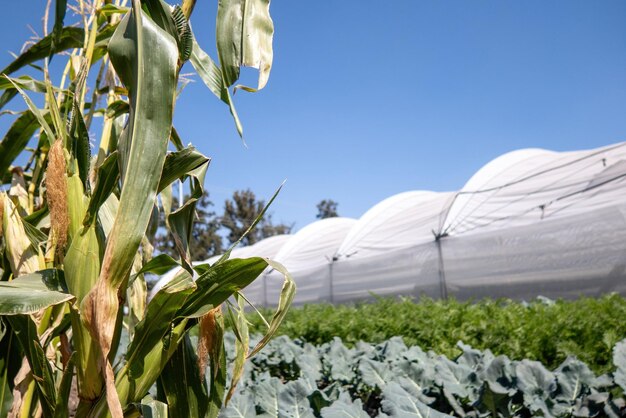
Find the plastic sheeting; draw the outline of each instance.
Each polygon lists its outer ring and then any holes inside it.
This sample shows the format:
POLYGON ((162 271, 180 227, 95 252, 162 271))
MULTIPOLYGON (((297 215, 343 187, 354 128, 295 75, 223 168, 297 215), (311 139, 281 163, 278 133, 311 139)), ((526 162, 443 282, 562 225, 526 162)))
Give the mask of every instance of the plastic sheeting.
MULTIPOLYGON (((284 264, 297 282, 298 289, 294 304, 323 301, 340 302, 369 298, 373 295, 401 295, 468 298, 493 297, 532 298, 538 295, 571 298, 582 294, 595 295, 613 291, 626 294, 626 142, 591 150, 562 152, 533 149, 519 150, 500 156, 484 166, 457 192, 442 193, 423 191, 411 191, 393 196, 374 206, 359 219, 331 218, 313 223, 292 236, 267 239, 247 248, 233 251, 232 257, 257 255, 271 257, 284 264)), ((263 305, 276 304, 283 278, 276 272, 268 270, 244 292, 253 303, 263 305)))

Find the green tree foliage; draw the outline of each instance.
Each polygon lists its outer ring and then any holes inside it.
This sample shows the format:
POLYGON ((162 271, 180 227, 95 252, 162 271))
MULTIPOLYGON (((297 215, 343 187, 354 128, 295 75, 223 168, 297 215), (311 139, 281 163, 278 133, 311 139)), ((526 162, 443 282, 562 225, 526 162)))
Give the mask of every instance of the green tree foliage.
POLYGON ((338 203, 331 199, 325 199, 317 204, 317 208, 318 212, 316 216, 317 219, 322 219, 334 217, 339 217, 337 210, 338 203))
MULTIPOLYGON (((261 213, 265 205, 265 200, 258 200, 253 192, 249 189, 234 192, 232 199, 225 200, 224 211, 221 222, 223 227, 228 231, 227 238, 230 243, 234 243, 248 230, 254 221, 261 213)), ((275 225, 270 214, 266 214, 256 227, 241 241, 241 245, 251 245, 265 238, 276 235, 290 233, 292 226, 280 223, 275 225)))

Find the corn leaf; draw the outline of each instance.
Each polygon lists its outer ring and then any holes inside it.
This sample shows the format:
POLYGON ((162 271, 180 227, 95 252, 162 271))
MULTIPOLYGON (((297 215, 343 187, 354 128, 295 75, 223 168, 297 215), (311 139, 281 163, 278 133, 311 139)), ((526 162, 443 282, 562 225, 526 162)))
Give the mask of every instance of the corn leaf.
POLYGON ((49 56, 52 50, 52 45, 53 37, 58 37, 58 42, 55 43, 55 51, 61 51, 74 48, 79 48, 83 46, 84 36, 84 31, 82 28, 70 27, 65 27, 60 30, 60 36, 56 33, 44 37, 20 55, 11 63, 0 72, 0 74, 8 75, 26 66, 49 56))
POLYGON ((49 269, 22 276, 8 282, 0 282, 0 315, 23 315, 35 313, 42 309, 65 302, 73 300, 74 296, 68 293, 64 281, 62 272, 54 269, 49 269))
POLYGON ((0 143, 0 175, 4 175, 13 162, 24 149, 39 126, 36 118, 31 111, 25 111, 15 120, 0 143))
POLYGON ((98 169, 98 174, 95 186, 83 221, 83 225, 93 225, 100 208, 109 197, 117 185, 119 177, 118 156, 118 152, 116 151, 109 155, 103 162, 98 169))
POLYGON ((56 403, 56 389, 52 369, 40 343, 35 323, 28 315, 12 315, 4 317, 10 324, 17 339, 23 351, 35 378, 35 385, 40 398, 40 402, 44 415, 49 417, 54 415, 56 403))
POLYGON ((125 114, 129 113, 130 109, 128 102, 121 100, 116 100, 107 106, 105 114, 107 118, 114 119, 125 114))
POLYGON ((189 247, 193 225, 197 200, 195 197, 187 201, 183 206, 168 216, 168 225, 174 239, 175 247, 181 258, 183 266, 190 272, 192 271, 189 247))
POLYGON ((230 112, 234 120, 237 131, 240 136, 243 136, 243 128, 230 93, 223 80, 223 77, 220 69, 210 57, 207 53, 202 50, 194 38, 193 39, 192 52, 190 58, 190 62, 202 80, 213 94, 229 106, 230 112))
POLYGON ((157 275, 161 275, 169 271, 173 268, 180 266, 180 263, 167 254, 160 254, 156 257, 152 258, 149 262, 145 264, 142 268, 137 274, 152 273, 157 275))
POLYGON ((12 391, 14 387, 14 379, 18 372, 22 357, 21 351, 12 331, 10 324, 0 319, 0 329, 4 335, 0 339, 0 414, 2 411, 2 407, 12 400, 12 391))
POLYGON ((219 259, 216 263, 221 263, 229 258, 232 251, 256 226, 260 222, 270 206, 273 202, 280 192, 284 184, 284 182, 275 192, 269 201, 253 222, 238 240, 232 244, 229 248, 219 259))
POLYGON ((166 154, 172 123, 173 103, 176 87, 178 50, 175 39, 156 25, 141 9, 138 1, 133 1, 133 11, 122 19, 109 44, 109 57, 118 75, 128 90, 131 108, 124 136, 126 142, 119 145, 121 152, 122 189, 118 209, 112 229, 109 233, 100 276, 97 283, 83 303, 82 312, 92 334, 100 345, 102 353, 101 370, 106 374, 107 402, 114 417, 122 416, 120 401, 113 385, 113 373, 108 357, 115 332, 119 306, 117 295, 119 289, 128 278, 138 249, 149 223, 166 154))
POLYGON ((266 84, 270 74, 273 58, 272 41, 274 29, 269 12, 269 0, 219 0, 217 16, 216 37, 218 54, 225 85, 229 87, 238 80, 241 66, 254 67, 260 71, 257 89, 245 88, 252 91, 262 89, 266 84))
MULTIPOLYGON (((168 153, 163 167, 163 171, 157 191, 159 193, 166 187, 181 177, 188 174, 195 174, 199 172, 203 174, 207 169, 211 159, 198 152, 194 147, 188 147, 179 151, 168 153)), ((204 178, 202 177, 199 182, 203 183, 204 178)))
MULTIPOLYGON (((135 326, 135 335, 127 350, 125 357, 127 361, 116 375, 116 386, 122 402, 131 402, 140 400, 156 380, 168 360, 167 351, 164 347, 167 334, 171 331, 172 322, 177 316, 178 311, 196 287, 187 271, 183 271, 170 282, 160 289, 147 306, 144 319, 135 326)), ((174 346, 171 351, 174 352, 176 348, 176 342, 172 342, 174 346)))
POLYGON ((193 293, 185 303, 178 315, 182 317, 191 318, 198 318, 205 315, 209 310, 222 304, 228 297, 244 288, 257 278, 268 265, 266 259, 255 257, 253 258, 227 260, 209 267, 196 281, 197 290, 193 293))
POLYGON ((82 115, 75 103, 70 131, 72 140, 71 147, 72 154, 76 160, 78 166, 80 179, 82 180, 84 190, 89 191, 90 189, 90 184, 88 179, 90 166, 91 155, 91 151, 89 139, 89 134, 82 115))
POLYGON ((175 417, 204 418, 207 414, 209 407, 208 387, 198 368, 198 359, 194 348, 188 335, 187 334, 165 366, 159 378, 159 384, 166 397, 170 416, 175 417))
POLYGON ((228 404, 234 393, 237 385, 243 374, 246 359, 248 356, 250 342, 248 324, 245 314, 244 307, 244 300, 242 296, 238 294, 235 294, 235 299, 237 303, 237 318, 233 317, 231 309, 229 307, 229 313, 231 316, 231 323, 236 336, 235 355, 233 366, 233 370, 231 374, 231 382, 229 390, 226 397, 225 403, 228 404))
POLYGON ((50 53, 50 58, 52 58, 54 54, 58 49, 57 45, 61 44, 60 43, 63 30, 63 26, 64 20, 66 13, 67 0, 55 0, 55 21, 53 29, 52 34, 50 53))
POLYGON ((37 250, 32 246, 25 229, 23 221, 18 212, 17 208, 6 194, 0 192, 0 199, 4 199, 3 224, 3 232, 7 254, 14 277, 18 277, 39 270, 39 262, 37 250))
POLYGON ((286 268, 279 263, 268 259, 266 259, 267 264, 284 275, 284 283, 280 295, 278 305, 269 325, 270 325, 264 336, 251 351, 248 357, 252 357, 264 347, 275 334, 286 315, 288 310, 292 303, 296 290, 295 282, 286 268))
POLYGON ((224 333, 225 327, 223 314, 219 308, 215 313, 215 333, 212 344, 209 348, 209 357, 211 374, 209 395, 210 397, 210 404, 208 418, 216 418, 220 411, 223 403, 227 377, 226 356, 226 352, 224 338, 224 333))
MULTIPOLYGON (((29 76, 21 76, 13 80, 25 90, 42 93, 46 93, 46 84, 40 81, 36 80, 29 76)), ((5 90, 0 97, 0 110, 15 97, 18 93, 11 83, 6 78, 0 78, 0 90, 5 90)))
MULTIPOLYGON (((24 89, 35 92, 45 93, 47 88, 45 83, 35 79, 29 76, 24 75, 13 79, 14 82, 24 89)), ((0 90, 9 90, 14 89, 13 83, 6 78, 0 78, 0 90)))
POLYGON ((129 123, 125 129, 132 139, 130 144, 128 165, 122 167, 125 172, 119 206, 111 234, 108 239, 103 268, 106 275, 100 278, 116 287, 127 277, 137 250, 149 221, 166 154, 167 144, 171 128, 173 100, 176 86, 176 62, 177 52, 174 40, 147 18, 140 19, 136 12, 125 17, 112 39, 109 47, 111 60, 120 77, 131 93, 131 109, 129 123), (148 47, 144 48, 144 44, 149 45, 159 45, 159 48, 148 47), (132 71, 133 67, 138 73, 137 77, 132 71), (143 30, 140 23, 143 19, 143 30))
POLYGON ((100 269, 100 245, 98 241, 95 226, 92 226, 84 228, 73 237, 65 259, 65 274, 68 286, 72 294, 76 296, 77 300, 81 303, 83 299, 89 292, 97 280, 100 269))
POLYGON ((69 418, 70 415, 69 410, 69 402, 75 365, 75 353, 72 353, 65 367, 59 386, 59 390, 57 396, 55 408, 54 418, 69 418))
POLYGON ((10 81, 23 98, 31 112, 37 119, 41 127, 47 135, 50 146, 51 146, 56 137, 52 130, 52 129, 44 117, 45 111, 38 108, 34 103, 25 93, 18 85, 15 81, 7 76, 4 77, 10 81))

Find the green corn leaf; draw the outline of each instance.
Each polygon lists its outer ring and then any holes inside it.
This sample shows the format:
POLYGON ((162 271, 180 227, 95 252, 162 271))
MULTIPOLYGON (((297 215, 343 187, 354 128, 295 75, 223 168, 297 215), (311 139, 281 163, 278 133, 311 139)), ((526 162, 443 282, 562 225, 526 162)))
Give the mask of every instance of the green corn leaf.
MULTIPOLYGON (((29 76, 21 76, 13 79, 22 89, 35 92, 42 93, 46 93, 46 84, 29 76)), ((0 90, 5 90, 0 97, 0 110, 15 97, 18 93, 11 82, 5 78, 0 78, 0 90)))
MULTIPOLYGON (((124 153, 128 158, 122 166, 123 185, 118 209, 112 230, 108 237, 100 282, 109 288, 108 292, 115 291, 128 276, 137 250, 144 235, 151 215, 165 157, 171 128, 174 93, 176 86, 176 67, 177 51, 174 39, 162 30, 141 12, 135 10, 122 20, 109 45, 110 58, 120 77, 129 90, 131 105, 128 126, 124 129, 131 140, 124 153), (146 45, 160 45, 156 49, 146 45)), ((112 319, 99 318, 91 323, 106 324, 112 319)), ((98 300, 98 295, 94 292, 93 301, 98 300)), ((96 309, 90 312, 97 315, 100 310, 96 309)))
POLYGON ((73 300, 74 296, 68 293, 64 283, 63 272, 53 269, 49 269, 21 276, 9 282, 0 282, 0 315, 23 315, 35 313, 44 308, 73 300))
MULTIPOLYGON (((60 52, 70 49, 83 47, 84 39, 84 28, 68 26, 62 28, 60 32, 60 36, 52 33, 41 39, 21 54, 11 63, 0 72, 0 74, 9 75, 22 68, 50 56, 53 47, 52 45, 54 36, 59 36, 58 41, 54 45, 54 52, 60 52)), ((100 30, 97 35, 92 63, 102 57, 108 43, 117 26, 118 25, 110 25, 100 30)))
POLYGON ((74 174, 66 177, 67 193, 67 202, 69 222, 68 232, 70 239, 71 239, 83 229, 82 221, 87 207, 87 199, 84 193, 83 185, 78 175, 76 166, 76 162, 73 158, 70 163, 74 170, 74 174))
POLYGON ((267 260, 260 258, 249 258, 247 259, 234 259, 225 261, 212 266, 196 280, 197 289, 189 298, 185 303, 178 315, 181 317, 192 318, 198 318, 204 316, 212 309, 223 303, 229 296, 243 289, 258 277, 267 266, 267 260))
POLYGON ((4 336, 0 338, 0 413, 2 413, 2 407, 12 401, 12 391, 14 387, 14 379, 18 372, 22 360, 22 353, 13 333, 10 324, 0 318, 0 330, 4 331, 4 336))
POLYGON ((235 358, 231 375, 231 384, 225 400, 225 404, 229 404, 228 403, 234 394, 236 387, 243 374, 245 362, 248 355, 250 342, 248 323, 245 315, 244 306, 244 299, 239 294, 235 294, 235 299, 237 303, 237 314, 236 318, 233 317, 231 309, 228 311, 231 317, 232 326, 236 336, 235 354, 235 358))
POLYGON ((180 256, 184 267, 190 272, 192 271, 189 247, 193 225, 197 200, 196 198, 191 198, 180 208, 168 216, 168 225, 174 239, 175 248, 180 256))
POLYGON ((50 126, 46 120, 44 116, 44 111, 38 108, 30 98, 25 93, 18 85, 15 81, 7 76, 5 76, 13 85, 23 98, 31 112, 37 119, 40 125, 44 130, 48 138, 51 147, 56 137, 50 126))
POLYGON ((69 49, 82 47, 84 40, 84 31, 82 28, 70 27, 61 28, 60 35, 56 33, 47 35, 21 54, 10 64, 1 71, 0 74, 8 75, 28 65, 45 58, 51 54, 53 37, 58 36, 58 42, 55 43, 55 51, 57 52, 69 49))
POLYGON ((1 109, 15 97, 19 93, 13 88, 5 90, 0 97, 0 109, 1 109))
POLYGON ((173 37, 177 38, 178 33, 177 32, 176 25, 168 4, 161 0, 143 0, 142 5, 154 23, 173 37))
POLYGON ((90 190, 89 173, 91 158, 91 149, 89 139, 89 134, 82 115, 75 101, 73 111, 71 128, 72 144, 71 148, 72 154, 77 161, 79 176, 83 184, 84 190, 88 191, 90 190))
POLYGON ((51 47, 49 56, 51 60, 55 53, 58 49, 57 45, 61 44, 61 35, 62 37, 64 19, 66 14, 67 6, 67 0, 55 0, 55 21, 52 33, 51 34, 51 47))
POLYGON ((227 260, 230 255, 232 251, 256 226, 260 222, 272 203, 278 195, 284 184, 284 181, 279 188, 275 192, 269 201, 262 210, 254 221, 250 226, 237 241, 233 243, 230 247, 220 258, 217 263, 227 260))
POLYGON ((12 163, 27 145, 39 126, 37 119, 31 111, 25 111, 15 120, 0 143, 0 175, 2 175, 8 170, 12 163))
POLYGON ((180 267, 180 263, 167 254, 160 254, 156 257, 152 258, 149 262, 145 264, 142 268, 137 274, 152 273, 157 275, 161 275, 167 272, 176 267, 180 267))
POLYGON ((226 352, 224 338, 224 334, 225 326, 223 313, 219 309, 214 312, 215 318, 215 327, 212 345, 209 348, 209 361, 211 374, 209 395, 210 399, 209 411, 207 415, 208 418, 216 418, 220 412, 223 403, 227 377, 226 356, 226 352))
POLYGON ((219 68, 206 52, 202 50, 194 38, 192 39, 192 50, 190 58, 190 62, 202 80, 213 94, 229 106, 230 112, 234 120, 238 134, 243 137, 243 128, 230 93, 223 80, 222 74, 219 68))
POLYGON ((31 224, 23 219, 22 225, 23 225, 27 236, 31 243, 34 248, 36 248, 40 246, 47 241, 48 236, 31 224))
POLYGON ((97 280, 100 270, 100 257, 101 253, 100 244, 98 241, 95 225, 83 228, 73 236, 71 243, 67 251, 65 262, 65 274, 68 286, 72 294, 75 295, 80 305, 85 296, 87 295, 97 280))
MULTIPOLYGON (((12 79, 15 83, 19 85, 22 89, 40 93, 45 93, 47 90, 46 83, 35 79, 29 76, 24 75, 19 77, 12 79)), ((6 78, 2 77, 0 80, 0 90, 7 90, 14 89, 13 84, 6 78)))
MULTIPOLYGON (((184 270, 162 288, 157 293, 147 306, 144 319, 135 326, 135 335, 127 350, 125 357, 127 362, 116 375, 116 385, 122 404, 140 400, 157 379, 169 358, 168 350, 165 346, 166 335, 171 331, 172 323, 178 316, 178 311, 196 287, 189 274, 184 270)), ((173 353, 176 349, 176 342, 169 348, 173 353)))
POLYGON ((204 418, 207 414, 209 407, 208 387, 198 368, 198 359, 194 348, 188 335, 186 335, 163 369, 159 381, 160 386, 163 390, 166 397, 170 416, 175 417, 204 418))
MULTIPOLYGON (((112 228, 108 236, 99 279, 82 305, 83 318, 90 328, 90 332, 99 344, 102 351, 101 368, 106 373, 107 403, 114 417, 122 416, 122 406, 128 403, 129 396, 136 401, 136 393, 117 393, 112 377, 113 372, 108 358, 113 346, 119 310, 118 291, 127 281, 134 263, 134 259, 149 223, 165 158, 172 125, 173 104, 176 88, 178 50, 175 39, 152 21, 141 9, 138 1, 133 1, 133 11, 122 19, 109 44, 109 57, 120 79, 129 92, 130 110, 128 122, 118 144, 120 152, 122 187, 119 205, 112 228)), ((153 375, 152 384, 157 377, 153 375)))
POLYGON ((54 338, 58 337, 69 330, 71 326, 71 320, 70 315, 63 315, 61 322, 57 325, 52 328, 53 329, 48 329, 45 336, 45 340, 43 340, 42 345, 43 348, 47 348, 54 338))
POLYGON ((272 41, 274 29, 269 12, 269 0, 219 0, 217 16, 216 38, 218 54, 225 85, 230 87, 238 80, 241 66, 254 67, 259 70, 258 88, 248 90, 260 90, 265 86, 270 74, 273 58, 272 41))
POLYGON ((97 12, 101 15, 108 17, 117 14, 124 14, 128 12, 130 8, 126 7, 117 6, 113 4, 105 4, 105 5, 99 8, 97 12))
POLYGON ((95 186, 83 221, 83 225, 93 225, 96 219, 98 212, 104 203, 109 197, 117 185, 119 177, 118 152, 116 151, 109 155, 103 162, 98 169, 98 174, 95 186))
POLYGON ((179 151, 183 150, 185 148, 179 135, 176 129, 172 125, 172 128, 170 138, 171 143, 175 146, 176 150, 179 151))
POLYGON ((114 119, 125 114, 129 113, 130 109, 128 102, 121 100, 117 100, 107 106, 106 113, 106 117, 114 119))
POLYGON ((200 173, 203 177, 198 179, 201 184, 204 179, 204 174, 211 160, 210 158, 203 155, 194 148, 190 146, 179 151, 168 153, 163 168, 163 172, 157 190, 158 194, 166 187, 178 179, 185 175, 194 174, 199 177, 196 173, 200 173))
POLYGON ((16 337, 28 361, 30 367, 35 378, 35 385, 40 398, 40 404, 43 410, 44 416, 54 416, 56 401, 56 389, 52 369, 48 360, 40 343, 35 323, 28 315, 12 315, 4 317, 10 324, 16 337))
POLYGON ((74 374, 75 362, 75 353, 72 353, 69 359, 62 376, 57 396, 54 415, 54 418, 69 418, 70 415, 69 410, 69 403, 72 384, 72 379, 74 374))
POLYGON ((277 308, 270 322, 269 327, 262 339, 257 344, 247 357, 252 357, 264 347, 275 334, 286 315, 295 295, 296 289, 295 282, 286 268, 279 263, 268 259, 266 259, 266 263, 284 276, 284 283, 281 291, 277 308))

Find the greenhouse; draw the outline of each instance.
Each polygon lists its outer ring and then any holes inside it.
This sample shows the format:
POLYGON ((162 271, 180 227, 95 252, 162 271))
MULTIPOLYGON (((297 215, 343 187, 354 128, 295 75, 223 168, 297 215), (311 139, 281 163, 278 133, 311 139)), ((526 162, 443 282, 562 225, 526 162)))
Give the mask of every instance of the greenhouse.
MULTIPOLYGON (((571 298, 581 295, 597 295, 609 292, 626 293, 626 142, 595 149, 569 152, 556 152, 539 149, 526 149, 510 152, 491 161, 473 175, 461 190, 453 192, 410 191, 389 197, 368 210, 360 219, 330 218, 314 222, 292 235, 275 236, 232 252, 232 257, 262 256, 271 258, 285 265, 297 283, 296 304, 324 301, 343 302, 380 296, 397 295, 468 298, 505 297, 528 299, 538 296, 571 298)), ((245 294, 251 302, 261 306, 276 300, 282 285, 282 277, 277 271, 267 270, 262 277, 247 288, 245 294)), ((155 289, 159 288, 176 273, 170 272, 161 278, 155 289)))

